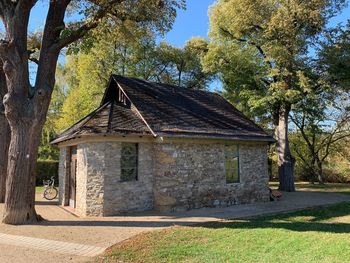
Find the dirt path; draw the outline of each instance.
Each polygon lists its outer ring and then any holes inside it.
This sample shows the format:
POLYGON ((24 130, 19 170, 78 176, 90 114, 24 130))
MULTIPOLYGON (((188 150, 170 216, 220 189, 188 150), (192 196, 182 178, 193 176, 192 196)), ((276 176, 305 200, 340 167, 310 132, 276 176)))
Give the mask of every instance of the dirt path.
MULTIPOLYGON (((203 209, 180 213, 169 213, 165 214, 147 213, 135 214, 131 216, 123 216, 103 218, 78 218, 51 202, 43 202, 38 195, 37 212, 48 220, 35 225, 18 226, 0 225, 0 233, 10 235, 66 242, 78 244, 105 248, 143 232, 162 228, 175 225, 187 225, 220 220, 254 216, 262 214, 284 212, 302 209, 316 206, 332 204, 345 201, 350 201, 350 195, 332 193, 310 192, 298 192, 294 193, 284 193, 284 197, 281 201, 237 206, 226 208, 221 208, 203 209)), ((57 253, 57 247, 49 247, 49 252, 37 249, 28 248, 21 246, 9 245, 0 243, 0 262, 24 262, 28 263, 45 261, 46 262, 85 262, 88 258, 79 256, 57 253)), ((0 204, 0 217, 2 213, 3 206, 0 204)))

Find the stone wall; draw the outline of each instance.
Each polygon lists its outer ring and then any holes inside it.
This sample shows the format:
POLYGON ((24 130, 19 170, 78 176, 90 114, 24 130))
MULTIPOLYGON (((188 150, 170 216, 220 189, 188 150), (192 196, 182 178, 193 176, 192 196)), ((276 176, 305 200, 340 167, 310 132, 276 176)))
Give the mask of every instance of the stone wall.
POLYGON ((70 166, 69 161, 69 147, 60 147, 59 166, 59 204, 63 206, 68 204, 68 183, 67 176, 69 173, 70 166))
POLYGON ((192 209, 194 208, 228 206, 236 204, 250 203, 258 201, 269 201, 268 180, 267 146, 260 144, 253 145, 245 144, 240 145, 240 183, 227 184, 225 175, 224 150, 224 144, 206 144, 177 143, 173 144, 154 144, 155 164, 155 169, 154 173, 155 181, 154 189, 155 203, 155 209, 162 211, 175 211, 192 209))
POLYGON ((106 162, 109 166, 105 174, 105 188, 104 211, 104 216, 120 214, 127 212, 132 212, 150 210, 153 208, 153 176, 152 143, 139 143, 138 170, 138 181, 121 182, 120 178, 121 174, 120 163, 121 147, 121 143, 109 143, 107 148, 106 162))
MULTIPOLYGON (((121 142, 92 142, 79 144, 77 154, 77 166, 76 213, 81 216, 107 216, 130 212, 150 210, 154 209, 162 211, 178 211, 204 207, 220 207, 269 200, 268 181, 267 144, 239 144, 240 160, 240 183, 230 184, 226 183, 225 171, 224 144, 184 143, 185 142, 169 143, 158 142, 154 143, 139 142, 138 175, 138 181, 120 182, 120 172, 121 142)), ((60 204, 65 205, 63 196, 68 192, 64 175, 69 167, 69 160, 67 161, 68 148, 61 148, 60 163, 60 204)))
POLYGON ((104 180, 104 174, 106 170, 105 163, 105 144, 97 143, 84 143, 78 145, 77 154, 77 163, 76 186, 76 214, 83 216, 99 216, 103 214, 104 180))
POLYGON ((153 208, 153 188, 152 173, 153 169, 152 154, 152 144, 148 143, 139 143, 139 160, 138 181, 124 182, 120 182, 120 162, 121 142, 97 142, 95 143, 85 143, 78 145, 77 160, 76 202, 76 213, 81 216, 108 216, 128 212, 149 210, 153 208))

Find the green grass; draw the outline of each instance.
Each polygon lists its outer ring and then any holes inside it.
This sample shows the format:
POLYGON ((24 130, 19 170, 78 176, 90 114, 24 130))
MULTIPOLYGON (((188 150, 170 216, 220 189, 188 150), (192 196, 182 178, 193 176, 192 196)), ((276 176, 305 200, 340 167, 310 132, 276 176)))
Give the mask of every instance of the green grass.
MULTIPOLYGON (((311 191, 330 192, 335 192, 347 194, 350 194, 350 184, 341 183, 327 183, 322 185, 317 183, 313 184, 311 184, 307 182, 297 182, 295 183, 297 191, 299 190, 306 191, 311 191)), ((278 182, 270 182, 270 187, 275 188, 279 187, 278 186, 278 182)))
POLYGON ((44 186, 37 186, 36 189, 36 193, 41 194, 43 192, 44 188, 44 186))
POLYGON ((246 220, 236 220, 189 227, 175 227, 163 230, 146 233, 113 247, 104 256, 99 258, 98 262, 236 262, 344 262, 350 262, 350 203, 343 203, 334 206, 272 216, 267 216, 246 220))

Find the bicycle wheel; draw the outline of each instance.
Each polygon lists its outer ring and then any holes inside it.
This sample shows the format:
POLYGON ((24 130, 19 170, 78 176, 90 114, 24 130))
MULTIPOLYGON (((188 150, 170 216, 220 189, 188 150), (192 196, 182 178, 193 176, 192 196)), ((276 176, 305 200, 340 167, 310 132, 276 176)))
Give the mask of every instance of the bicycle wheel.
POLYGON ((53 200, 57 197, 58 193, 58 190, 54 187, 50 188, 49 188, 44 191, 44 198, 48 200, 53 200))

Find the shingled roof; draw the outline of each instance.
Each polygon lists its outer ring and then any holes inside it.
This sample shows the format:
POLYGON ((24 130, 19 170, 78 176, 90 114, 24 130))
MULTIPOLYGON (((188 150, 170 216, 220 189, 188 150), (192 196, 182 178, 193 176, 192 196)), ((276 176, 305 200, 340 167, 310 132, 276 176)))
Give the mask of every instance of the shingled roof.
POLYGON ((95 135, 132 135, 160 137, 177 137, 243 140, 274 142, 273 138, 260 127, 250 120, 218 94, 206 91, 195 90, 166 84, 156 83, 134 78, 129 78, 113 75, 99 108, 73 126, 61 133, 52 143, 59 143, 71 139, 84 136, 95 135))

